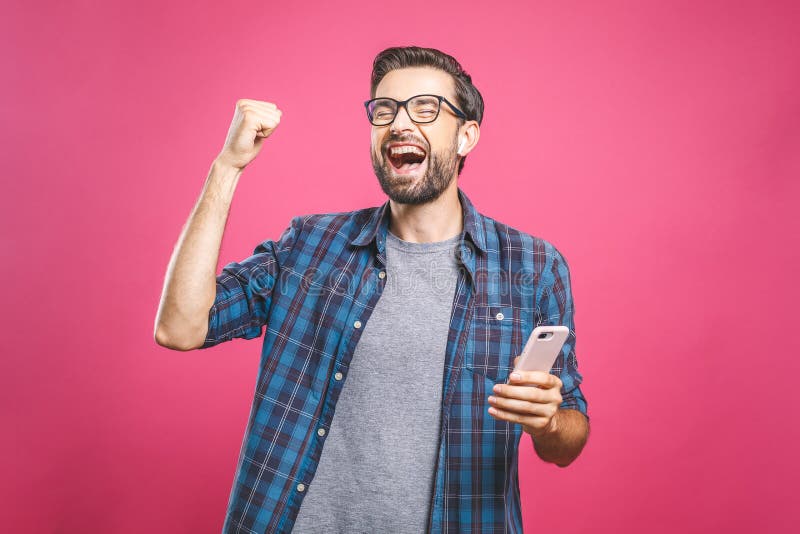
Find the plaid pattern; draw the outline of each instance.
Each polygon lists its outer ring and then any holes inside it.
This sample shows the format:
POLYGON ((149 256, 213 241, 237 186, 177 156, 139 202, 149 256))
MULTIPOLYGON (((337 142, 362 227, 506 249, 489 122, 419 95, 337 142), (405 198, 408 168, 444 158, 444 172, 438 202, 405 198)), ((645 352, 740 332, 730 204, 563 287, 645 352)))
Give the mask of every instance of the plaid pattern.
MULTIPOLYGON (((378 276, 385 265, 385 238, 388 228, 388 202, 382 206, 344 213, 310 215, 294 218, 279 240, 260 243, 248 259, 226 265, 217 279, 217 295, 209 314, 209 330, 203 349, 234 338, 255 339, 266 329, 254 398, 240 454, 223 529, 227 533, 290 532, 319 461, 325 439, 317 430, 329 428, 355 347, 387 280, 378 276)), ((516 453, 522 434, 521 426, 496 420, 486 412, 492 385, 507 380, 512 364, 535 325, 567 325, 571 332, 551 372, 563 380, 563 407, 588 412, 575 357, 574 311, 567 263, 549 242, 516 230, 478 213, 460 189, 465 225, 459 249, 460 270, 452 312, 444 369, 441 434, 429 523, 431 532, 522 532, 516 453)))

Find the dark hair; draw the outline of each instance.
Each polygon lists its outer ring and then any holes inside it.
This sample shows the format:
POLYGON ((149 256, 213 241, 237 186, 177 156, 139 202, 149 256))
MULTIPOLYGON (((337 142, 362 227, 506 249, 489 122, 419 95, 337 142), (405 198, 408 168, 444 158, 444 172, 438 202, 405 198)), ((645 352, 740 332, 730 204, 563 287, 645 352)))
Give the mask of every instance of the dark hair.
MULTIPOLYGON (((436 49, 410 46, 408 47, 393 47, 385 49, 375 57, 371 77, 370 96, 374 99, 377 86, 386 74, 393 70, 411 67, 432 67, 443 71, 451 75, 454 81, 456 100, 456 104, 466 115, 468 120, 474 120, 481 124, 484 108, 483 98, 477 88, 473 85, 471 77, 462 67, 455 58, 436 49)), ((463 156, 459 163, 458 173, 460 174, 467 156, 463 156)))

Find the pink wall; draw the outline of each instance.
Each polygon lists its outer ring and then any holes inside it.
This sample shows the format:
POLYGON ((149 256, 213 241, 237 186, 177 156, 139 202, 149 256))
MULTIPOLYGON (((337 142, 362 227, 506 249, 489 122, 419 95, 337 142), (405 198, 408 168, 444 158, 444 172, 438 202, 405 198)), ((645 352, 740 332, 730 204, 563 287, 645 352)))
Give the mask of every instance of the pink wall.
POLYGON ((277 237, 293 215, 377 205, 384 200, 368 158, 369 128, 363 112, 372 57, 385 46, 411 43, 442 48, 461 60, 485 96, 487 107, 480 144, 468 161, 460 183, 482 212, 555 243, 570 262, 576 306, 577 351, 594 428, 584 455, 565 471, 538 461, 528 442, 521 452, 525 528, 532 532, 766 532, 800 519, 793 485, 798 479, 796 381, 799 357, 796 322, 800 156, 800 12, 797 2, 491 2, 489 8, 462 2, 347 3, 251 2, 61 2, 24 3, 6 2, 0 22, 0 150, 2 161, 3 356, 0 363, 2 425, 0 495, 3 531, 12 532, 219 532, 255 381, 261 341, 235 341, 208 351, 179 353, 160 348, 152 340, 153 322, 168 257, 223 140, 238 97, 273 101, 285 111, 280 128, 239 183, 220 263, 244 258, 260 240, 277 237))

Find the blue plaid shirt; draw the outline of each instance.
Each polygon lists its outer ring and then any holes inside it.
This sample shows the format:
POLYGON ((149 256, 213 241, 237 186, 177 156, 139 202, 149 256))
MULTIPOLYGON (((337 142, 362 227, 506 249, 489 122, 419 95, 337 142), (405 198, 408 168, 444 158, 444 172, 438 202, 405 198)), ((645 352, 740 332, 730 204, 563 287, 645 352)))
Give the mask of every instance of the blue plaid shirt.
MULTIPOLYGON (((305 494, 313 478, 356 345, 385 285, 385 245, 390 210, 388 202, 382 206, 350 212, 296 217, 277 242, 269 240, 258 245, 250 258, 226 265, 217 277, 216 299, 209 313, 209 329, 203 349, 235 338, 256 339, 266 326, 256 388, 223 528, 226 533, 290 532, 305 494)), ((523 433, 520 425, 497 420, 486 411, 493 384, 507 381, 513 362, 535 325, 567 325, 571 332, 551 372, 563 381, 562 406, 588 413, 575 353, 574 311, 567 263, 554 246, 478 213, 462 191, 458 190, 463 212, 463 231, 458 251, 459 271, 446 350, 441 411, 441 431, 429 522, 429 532, 522 532, 516 451, 523 433)))

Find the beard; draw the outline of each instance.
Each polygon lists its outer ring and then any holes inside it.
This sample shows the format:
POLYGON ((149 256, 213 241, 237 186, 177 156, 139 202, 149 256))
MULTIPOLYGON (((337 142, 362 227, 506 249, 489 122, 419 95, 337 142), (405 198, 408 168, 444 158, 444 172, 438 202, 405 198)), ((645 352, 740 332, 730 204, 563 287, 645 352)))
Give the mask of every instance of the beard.
MULTIPOLYGON (((417 205, 426 203, 436 199, 446 190, 455 176, 458 164, 457 149, 457 139, 455 136, 450 148, 440 153, 429 151, 427 157, 427 167, 423 176, 415 183, 409 183, 408 178, 395 175, 393 167, 385 153, 385 149, 381 152, 382 158, 371 151, 373 169, 385 194, 392 200, 398 203, 417 205)), ((389 138, 387 144, 394 140, 389 138)))

